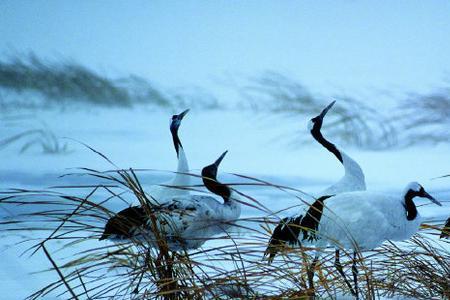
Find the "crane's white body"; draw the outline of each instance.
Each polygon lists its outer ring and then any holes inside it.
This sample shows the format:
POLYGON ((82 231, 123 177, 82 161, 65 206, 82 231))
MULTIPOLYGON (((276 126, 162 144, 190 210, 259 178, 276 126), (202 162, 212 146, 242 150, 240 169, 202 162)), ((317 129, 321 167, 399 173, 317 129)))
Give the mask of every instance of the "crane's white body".
MULTIPOLYGON (((424 197, 438 205, 443 205, 425 191, 423 187, 416 182, 409 183, 403 193, 397 196, 363 191, 348 192, 320 197, 310 206, 306 214, 298 216, 289 220, 283 220, 285 225, 279 224, 275 229, 265 253, 271 263, 278 251, 277 247, 287 242, 292 245, 313 243, 318 248, 332 247, 336 248, 335 261, 335 267, 344 279, 352 294, 358 299, 358 273, 356 263, 356 253, 362 250, 368 250, 378 247, 386 240, 401 241, 408 239, 418 231, 421 223, 421 218, 414 202, 414 197, 424 197), (352 269, 354 284, 354 289, 346 277, 339 259, 339 253, 341 249, 351 249, 354 253, 352 269)), ((313 287, 314 270, 320 254, 318 250, 308 272, 309 285, 313 287)))
POLYGON ((226 154, 227 150, 212 164, 202 168, 202 179, 206 188, 213 193, 224 198, 222 203, 210 196, 196 195, 187 195, 175 196, 169 199, 164 194, 166 201, 160 205, 152 203, 149 207, 141 206, 135 206, 124 209, 108 220, 100 240, 108 239, 115 241, 141 240, 153 247, 158 245, 156 239, 159 234, 165 239, 169 247, 173 251, 195 249, 202 245, 214 235, 227 232, 230 227, 239 217, 241 213, 241 207, 238 194, 226 185, 217 181, 218 166, 226 154))
POLYGON ((341 193, 324 201, 323 215, 320 221, 317 235, 318 239, 314 244, 319 247, 330 246, 337 248, 354 249, 372 249, 378 246, 387 240, 402 241, 410 238, 419 228, 421 221, 420 215, 418 213, 415 219, 410 221, 406 219, 405 201, 403 197, 394 196, 380 193, 366 192, 357 192, 341 193))
MULTIPOLYGON (((214 198, 209 196, 195 195, 175 197, 172 201, 167 202, 158 209, 158 219, 160 227, 160 231, 165 234, 169 247, 172 251, 195 249, 200 247, 208 240, 215 235, 226 233, 239 217, 241 212, 240 204, 232 199, 225 203, 220 202, 214 198)), ((143 236, 147 242, 155 239, 151 231, 146 231, 143 236)), ((236 195, 231 196, 236 198, 236 195)))
POLYGON ((356 191, 362 191, 366 190, 365 176, 359 164, 346 154, 342 151, 340 151, 343 161, 343 165, 345 173, 343 177, 336 183, 327 188, 318 194, 317 196, 331 195, 336 194, 347 192, 356 191))
POLYGON ((173 178, 166 182, 159 185, 152 185, 147 191, 148 195, 150 195, 158 204, 162 204, 169 201, 175 197, 189 195, 190 191, 186 187, 191 186, 191 176, 186 174, 190 173, 189 172, 189 167, 188 163, 183 147, 179 147, 179 152, 178 159, 177 170, 173 178))
POLYGON ((303 215, 306 213, 310 206, 317 198, 328 195, 334 195, 348 192, 361 191, 366 191, 365 177, 363 172, 359 164, 346 154, 344 152, 340 151, 343 161, 344 170, 345 172, 343 176, 339 181, 316 194, 314 196, 307 199, 303 198, 304 202, 295 214, 291 215, 291 219, 296 219, 299 215, 303 215))
MULTIPOLYGON (((322 146, 335 156, 343 166, 345 172, 342 178, 337 182, 319 193, 316 198, 312 197, 308 199, 302 198, 302 204, 295 214, 281 220, 274 230, 271 237, 266 253, 270 256, 269 261, 271 261, 278 251, 276 245, 287 243, 294 245, 298 244, 298 237, 290 227, 293 224, 298 226, 302 219, 316 199, 328 195, 333 195, 347 192, 358 191, 362 191, 366 190, 365 177, 363 172, 358 163, 345 153, 339 149, 336 145, 330 142, 322 135, 321 130, 324 117, 335 102, 332 102, 317 116, 311 119, 308 125, 309 130, 313 138, 322 146)), ((306 241, 308 244, 310 241, 306 241)))
MULTIPOLYGON (((241 214, 241 208, 240 203, 236 200, 239 196, 233 191, 230 198, 227 202, 222 203, 210 196, 198 195, 194 195, 178 196, 157 207, 152 207, 159 231, 168 243, 170 250, 174 251, 195 249, 201 246, 214 235, 226 233, 241 214)), ((120 234, 111 234, 107 239, 118 242, 128 240, 138 240, 149 245, 153 246, 157 245, 155 236, 152 230, 152 222, 150 218, 147 218, 146 222, 140 226, 132 228, 130 234, 132 238, 119 235, 120 234)), ((143 210, 142 214, 146 214, 143 210)))

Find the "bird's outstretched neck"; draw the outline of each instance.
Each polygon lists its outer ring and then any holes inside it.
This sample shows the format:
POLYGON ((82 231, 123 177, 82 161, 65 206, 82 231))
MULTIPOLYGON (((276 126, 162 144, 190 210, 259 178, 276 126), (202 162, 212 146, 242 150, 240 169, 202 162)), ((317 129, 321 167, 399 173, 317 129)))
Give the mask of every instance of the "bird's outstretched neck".
POLYGON ((182 144, 178 135, 178 130, 182 120, 184 117, 189 111, 189 109, 187 109, 181 113, 177 115, 173 115, 172 118, 170 126, 170 130, 172 135, 173 142, 175 150, 176 150, 177 156, 179 159, 180 153, 180 149, 184 148, 183 147, 182 144))
POLYGON ((185 174, 189 172, 189 167, 187 159, 183 148, 180 148, 178 157, 177 172, 173 181, 174 186, 175 185, 189 185, 191 176, 185 174))
POLYGON ((335 103, 335 101, 333 101, 317 116, 311 119, 310 127, 310 131, 313 138, 336 157, 341 163, 345 170, 345 175, 340 181, 326 190, 327 193, 336 193, 354 190, 364 190, 366 189, 364 173, 358 163, 351 158, 342 151, 334 144, 329 141, 323 136, 321 131, 324 118, 327 113, 335 103))
POLYGON ((414 220, 417 216, 417 209, 415 204, 413 200, 414 197, 416 196, 414 192, 410 190, 404 196, 406 213, 406 217, 408 221, 410 221, 414 220))
POLYGON ((230 188, 226 185, 217 181, 217 174, 218 168, 227 151, 226 151, 212 164, 207 166, 202 169, 202 179, 205 186, 208 190, 217 195, 223 198, 225 203, 227 203, 230 201, 232 192, 230 188))
POLYGON ((335 101, 334 101, 326 107, 320 114, 311 120, 313 124, 313 125, 310 131, 314 139, 329 151, 334 154, 339 161, 343 164, 344 164, 344 162, 340 151, 336 146, 336 145, 330 142, 322 135, 321 130, 324 118, 329 109, 334 105, 335 101))
POLYGON ((176 151, 178 160, 177 173, 174 178, 172 184, 175 185, 190 185, 190 176, 182 173, 189 173, 189 167, 187 159, 180 139, 178 134, 178 130, 180 126, 182 120, 189 110, 188 109, 177 115, 173 115, 170 127, 170 129, 172 136, 174 147, 176 151))
POLYGON ((178 134, 178 130, 174 131, 171 130, 173 142, 175 150, 176 150, 177 155, 178 159, 180 155, 180 148, 182 149, 183 147, 179 138, 178 134))

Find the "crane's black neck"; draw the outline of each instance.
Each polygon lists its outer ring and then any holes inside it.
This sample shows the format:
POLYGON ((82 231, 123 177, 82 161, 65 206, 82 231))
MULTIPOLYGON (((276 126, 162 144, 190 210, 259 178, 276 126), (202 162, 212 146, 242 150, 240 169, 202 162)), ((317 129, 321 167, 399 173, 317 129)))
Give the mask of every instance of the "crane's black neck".
POLYGON ((335 195, 327 195, 319 198, 312 204, 305 215, 301 221, 301 227, 303 234, 303 240, 307 240, 311 241, 319 239, 316 234, 323 212, 324 205, 324 201, 329 198, 335 195))
POLYGON ((183 148, 183 147, 179 138, 178 133, 178 127, 172 127, 170 128, 173 140, 173 142, 177 155, 178 158, 179 156, 179 151, 180 147, 183 148))
POLYGON ((213 164, 203 168, 202 173, 202 179, 205 186, 208 190, 217 195, 223 198, 225 203, 229 203, 231 195, 231 190, 228 186, 217 181, 217 165, 213 164))
POLYGON ((418 213, 417 210, 415 203, 413 202, 413 198, 417 196, 418 196, 418 192, 411 190, 410 190, 405 194, 404 198, 405 202, 404 206, 406 210, 406 217, 408 221, 410 221, 414 220, 417 216, 418 213))
POLYGON ((334 154, 339 161, 343 164, 343 160, 342 156, 340 152, 335 145, 324 138, 320 130, 321 130, 322 122, 324 122, 320 119, 316 119, 311 130, 311 133, 315 140, 318 142, 329 151, 334 154))

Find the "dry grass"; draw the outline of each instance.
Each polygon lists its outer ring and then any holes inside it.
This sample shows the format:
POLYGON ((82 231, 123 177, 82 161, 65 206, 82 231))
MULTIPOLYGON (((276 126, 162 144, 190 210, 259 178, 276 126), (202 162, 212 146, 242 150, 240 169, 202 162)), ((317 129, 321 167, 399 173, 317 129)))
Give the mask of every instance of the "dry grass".
MULTIPOLYGON (((396 144, 396 132, 388 119, 366 104, 352 97, 339 95, 327 98, 311 93, 302 84, 280 74, 272 72, 268 72, 250 81, 247 85, 239 88, 249 107, 257 111, 272 113, 283 114, 293 117, 308 120, 319 113, 328 104, 333 100, 337 100, 336 104, 327 119, 331 119, 324 123, 324 131, 340 143, 354 145, 360 147, 374 149, 382 149, 390 147, 396 144)), ((309 137, 304 140, 296 140, 301 142, 310 141, 309 135, 297 134, 297 136, 309 137)), ((306 128, 306 121, 304 126, 297 129, 301 132, 306 128)))
POLYGON ((70 104, 82 104, 112 107, 128 107, 141 104, 146 104, 162 108, 196 107, 209 108, 218 108, 218 103, 214 97, 200 89, 163 89, 143 78, 132 74, 116 79, 98 73, 76 62, 69 60, 51 61, 40 58, 33 53, 26 55, 16 55, 0 61, 0 106, 4 109, 17 109, 17 107, 33 108, 40 107, 64 107, 70 104))
MULTIPOLYGON (((450 117, 450 90, 448 82, 432 92, 423 94, 411 93, 404 97, 392 100, 399 105, 387 115, 381 114, 376 109, 376 105, 372 105, 368 101, 347 95, 337 95, 330 97, 325 97, 316 93, 312 93, 304 85, 290 78, 275 72, 266 72, 247 81, 247 84, 233 85, 245 100, 243 106, 267 114, 283 114, 294 118, 308 119, 318 113, 324 107, 333 100, 338 100, 332 112, 326 117, 332 120, 324 123, 324 130, 331 137, 339 143, 377 150, 396 147, 406 147, 418 144, 433 144, 450 141, 448 128, 450 117)), ((310 139, 304 140, 296 138, 298 142, 310 141, 310 139)), ((296 131, 303 131, 302 126, 296 131)), ((298 134, 298 136, 309 136, 304 134, 298 134)), ((293 136, 291 131, 288 136, 293 136)))
POLYGON ((407 146, 415 144, 435 144, 441 142, 446 142, 450 141, 450 135, 448 129, 450 122, 450 91, 449 82, 446 87, 442 88, 428 94, 411 94, 400 103, 398 110, 398 116, 396 117, 395 124, 401 133, 400 140, 403 146, 407 146))
MULTIPOLYGON (((382 247, 369 251, 359 252, 357 261, 360 296, 364 299, 378 299, 382 297, 410 297, 416 299, 450 299, 450 240, 438 240, 444 221, 442 220, 433 225, 423 224, 421 230, 409 240, 400 243, 386 242, 382 247)), ((316 274, 313 290, 307 283, 307 267, 311 262, 313 257, 311 253, 313 249, 303 248, 293 249, 288 247, 283 250, 283 257, 277 259, 275 267, 269 272, 278 282, 282 279, 289 282, 289 286, 297 285, 295 289, 283 291, 280 295, 293 297, 300 291, 313 293, 320 298, 334 298, 338 295, 351 295, 349 290, 342 278, 336 271, 334 264, 334 251, 321 252, 321 258, 315 269, 316 274)), ((352 278, 351 267, 353 254, 341 249, 345 254, 341 262, 349 280, 352 278)))
MULTIPOLYGON (((171 252, 152 210, 154 203, 150 196, 146 194, 135 171, 118 169, 102 172, 85 168, 69 176, 86 176, 94 185, 56 187, 45 190, 9 190, 1 193, 1 207, 22 210, 21 214, 4 220, 1 225, 3 232, 28 234, 30 246, 27 253, 43 252, 49 261, 50 271, 58 275, 58 279, 45 285, 28 298, 33 299, 51 296, 75 299, 147 299, 151 298, 168 299, 278 299, 282 298, 305 299, 314 295, 320 298, 334 298, 338 295, 350 295, 350 291, 334 266, 334 251, 323 251, 316 267, 313 285, 308 282, 309 267, 317 250, 309 247, 285 248, 271 265, 262 257, 274 224, 279 221, 278 212, 272 212, 252 197, 242 194, 244 204, 266 216, 243 219, 227 234, 219 235, 199 249, 186 252, 171 252), (115 214, 110 208, 111 202, 138 203, 144 206, 152 221, 151 225, 156 240, 148 241, 138 240, 116 244, 98 241, 106 221, 115 214), (148 244, 157 244, 151 249, 148 244)), ((441 223, 426 226, 410 240, 402 243, 388 243, 374 251, 358 253, 358 261, 360 294, 364 298, 377 299, 383 296, 407 296, 420 299, 449 298, 449 267, 450 255, 448 241, 437 240, 441 227, 441 223)), ((247 183, 232 183, 237 189, 244 184, 276 189, 285 195, 298 196, 301 191, 242 175, 235 176, 247 179, 247 183)), ((351 277, 351 254, 343 250, 341 261, 345 272, 351 277)), ((198 185, 186 188, 201 192, 198 185)))
POLYGON ((417 299, 450 299, 450 259, 449 242, 444 240, 437 242, 436 238, 440 232, 433 229, 424 229, 409 240, 403 243, 397 244, 389 243, 382 247, 379 252, 380 257, 378 257, 374 264, 380 269, 373 277, 374 284, 379 290, 383 291, 383 295, 388 296, 400 295, 417 299))
POLYGON ((0 117, 0 122, 4 127, 5 132, 9 131, 13 134, 3 134, 3 138, 0 141, 0 150, 7 147, 19 147, 18 152, 22 153, 33 150, 37 150, 44 154, 62 154, 70 151, 66 142, 62 142, 46 124, 36 119, 31 115, 12 115, 8 116, 0 117))
MULTIPOLYGON (((338 100, 328 121, 324 125, 324 129, 331 138, 339 143, 377 150, 395 147, 426 143, 431 144, 450 141, 448 131, 450 112, 450 89, 447 82, 443 87, 427 94, 411 93, 403 99, 393 99, 400 105, 386 116, 379 113, 375 106, 362 99, 346 95, 336 95, 328 98, 311 92, 299 82, 275 72, 267 72, 248 80, 241 78, 239 84, 232 84, 232 92, 237 92, 242 98, 238 103, 239 107, 249 108, 265 114, 280 114, 306 120, 315 115, 332 100, 338 100)), ((19 108, 43 108, 53 107, 64 108, 69 104, 96 105, 110 107, 128 107, 136 105, 148 105, 160 108, 175 109, 182 107, 209 109, 224 108, 214 96, 199 87, 183 88, 162 88, 143 78, 132 74, 118 78, 110 78, 71 60, 48 61, 38 57, 32 53, 26 55, 18 55, 0 60, 0 106, 3 111, 13 111, 19 108)), ((311 142, 310 138, 300 138, 306 134, 296 134, 295 142, 311 142)), ((305 125, 300 125, 294 130, 303 132, 305 125)))

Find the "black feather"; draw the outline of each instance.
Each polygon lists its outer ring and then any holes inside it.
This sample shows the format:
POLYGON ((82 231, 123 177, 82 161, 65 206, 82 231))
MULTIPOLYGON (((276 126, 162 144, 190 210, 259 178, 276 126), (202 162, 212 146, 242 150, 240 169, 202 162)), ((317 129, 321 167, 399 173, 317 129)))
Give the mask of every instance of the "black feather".
POLYGON ((217 165, 213 164, 202 169, 202 176, 203 182, 206 188, 213 193, 220 196, 224 199, 225 202, 228 202, 231 195, 231 191, 229 187, 228 186, 217 181, 217 165))
POLYGON ((410 190, 406 193, 406 194, 404 198, 405 202, 404 206, 406 211, 406 217, 408 221, 410 221, 414 220, 417 216, 418 212, 415 204, 413 200, 416 197, 420 197, 421 195, 420 191, 410 190))
POLYGON ((335 155, 338 160, 342 163, 343 163, 343 159, 341 154, 340 152, 335 145, 324 138, 321 132, 321 128, 323 123, 323 118, 322 114, 310 120, 313 122, 313 126, 310 132, 314 138, 318 142, 329 151, 335 155))
POLYGON ((440 237, 441 238, 450 238, 450 216, 447 220, 445 225, 443 229, 442 230, 440 237))
POLYGON ((269 263, 271 263, 279 250, 287 244, 292 245, 300 244, 299 237, 301 231, 303 234, 302 240, 308 240, 310 241, 317 240, 316 232, 318 228, 323 212, 323 202, 334 195, 328 195, 318 198, 310 207, 305 216, 301 215, 297 217, 285 218, 281 220, 274 230, 269 242, 269 244, 265 252, 264 256, 269 256, 269 263))
POLYGON ((265 252, 264 256, 269 255, 269 263, 271 263, 278 252, 279 252, 280 248, 284 247, 287 243, 293 245, 298 244, 298 238, 300 231, 300 227, 302 216, 300 216, 293 218, 285 218, 281 220, 274 230, 269 242, 269 244, 265 252))
POLYGON ((133 238, 132 231, 133 229, 145 226, 148 219, 146 214, 144 208, 138 206, 134 206, 125 209, 121 211, 114 216, 108 220, 103 233, 99 240, 103 240, 108 238, 113 235, 120 239, 133 238))
POLYGON ((313 241, 318 239, 317 234, 316 235, 319 225, 323 212, 323 206, 324 206, 323 202, 327 199, 335 195, 327 195, 319 198, 311 205, 307 212, 305 216, 302 220, 300 225, 303 235, 302 241, 303 240, 313 241))

